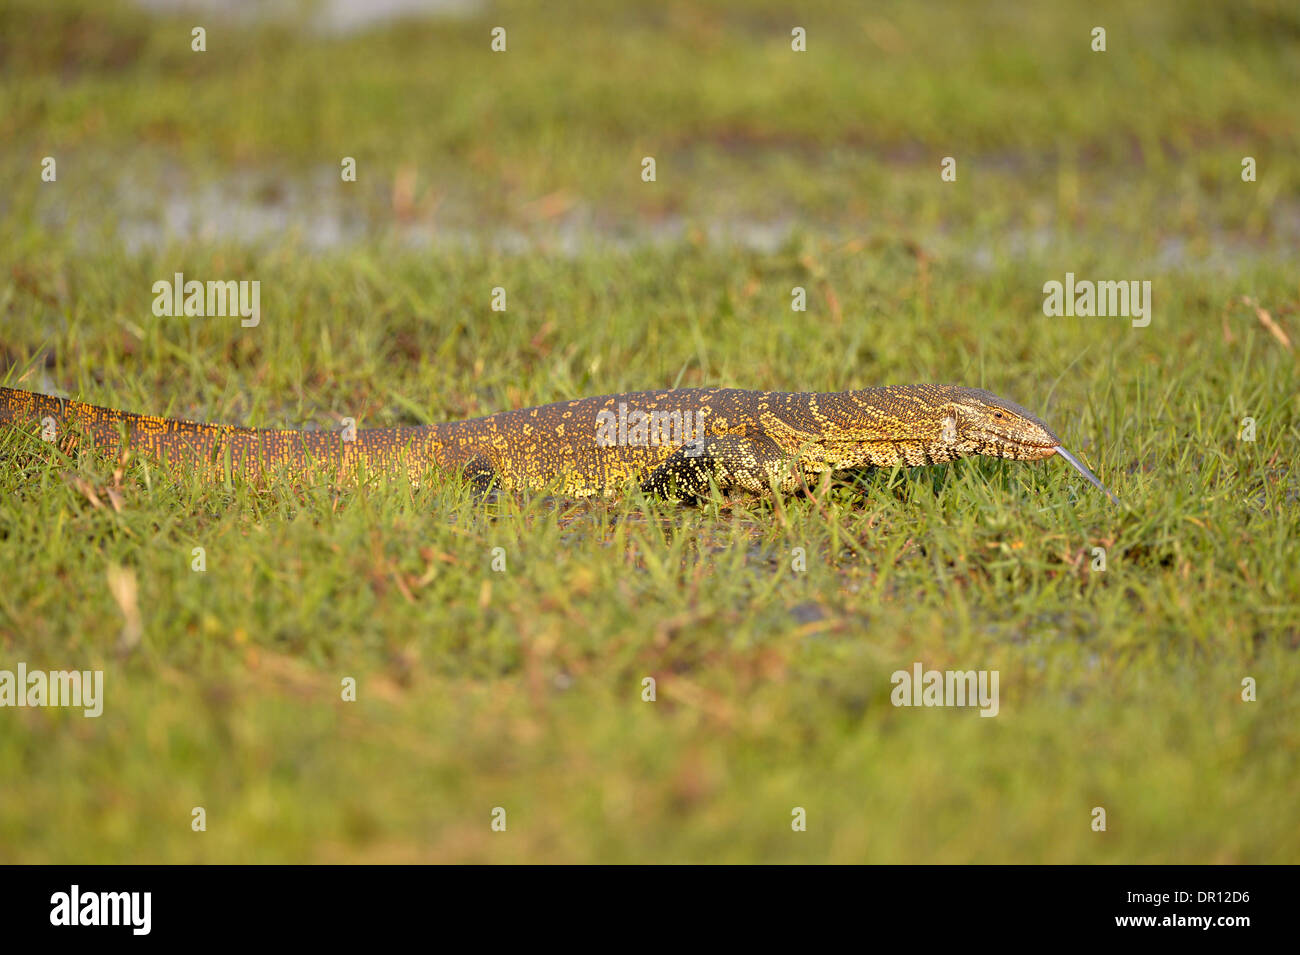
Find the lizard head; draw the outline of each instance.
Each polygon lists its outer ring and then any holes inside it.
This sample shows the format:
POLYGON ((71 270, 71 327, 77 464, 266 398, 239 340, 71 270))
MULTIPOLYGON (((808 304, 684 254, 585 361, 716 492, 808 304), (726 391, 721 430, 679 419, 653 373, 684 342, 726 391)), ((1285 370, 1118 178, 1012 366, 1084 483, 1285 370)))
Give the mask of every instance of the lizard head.
POLYGON ((1042 421, 1022 406, 982 389, 952 387, 944 408, 945 436, 965 453, 989 455, 1020 460, 1035 460, 1052 456, 1060 446, 1060 440, 1042 421))
POLYGON ((953 387, 945 405, 943 423, 944 437, 963 454, 982 454, 1020 460, 1036 460, 1058 455, 1116 503, 1120 502, 1088 468, 1063 447, 1055 433, 1036 416, 1021 406, 983 389, 953 387))

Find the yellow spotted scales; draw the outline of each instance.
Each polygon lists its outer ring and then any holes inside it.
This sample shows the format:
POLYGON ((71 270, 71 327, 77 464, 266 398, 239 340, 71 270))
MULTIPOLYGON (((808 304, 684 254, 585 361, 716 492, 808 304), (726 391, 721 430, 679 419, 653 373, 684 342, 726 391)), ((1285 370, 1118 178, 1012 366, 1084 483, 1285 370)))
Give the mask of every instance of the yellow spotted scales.
POLYGON ((1062 448, 1056 435, 1027 409, 984 390, 946 385, 919 384, 830 393, 787 393, 714 388, 651 391, 582 398, 461 421, 421 426, 335 431, 278 430, 207 424, 131 413, 0 386, 0 424, 24 425, 69 451, 84 442, 101 449, 127 447, 144 456, 209 477, 240 474, 248 478, 354 475, 357 471, 403 473, 416 482, 434 469, 461 472, 477 484, 512 490, 549 490, 574 496, 613 495, 636 483, 648 492, 689 499, 716 489, 760 494, 796 491, 815 475, 873 467, 933 465, 977 454, 1032 461, 1059 454, 1115 500, 1088 469, 1062 448))

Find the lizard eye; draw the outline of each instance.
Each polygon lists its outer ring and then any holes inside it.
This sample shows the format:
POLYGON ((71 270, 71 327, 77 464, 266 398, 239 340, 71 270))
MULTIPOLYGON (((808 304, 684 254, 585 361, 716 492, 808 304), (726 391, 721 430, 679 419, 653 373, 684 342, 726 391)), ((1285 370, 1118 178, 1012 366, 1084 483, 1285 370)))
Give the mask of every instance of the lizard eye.
POLYGON ((998 411, 999 412, 995 412, 994 417, 999 419, 1003 418, 1003 416, 1002 412, 998 411))

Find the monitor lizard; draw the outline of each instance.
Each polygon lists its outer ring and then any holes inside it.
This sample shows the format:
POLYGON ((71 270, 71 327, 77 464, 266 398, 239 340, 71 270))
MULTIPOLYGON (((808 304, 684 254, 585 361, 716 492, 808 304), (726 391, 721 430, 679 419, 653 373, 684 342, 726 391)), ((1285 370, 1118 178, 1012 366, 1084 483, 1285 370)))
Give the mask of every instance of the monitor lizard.
POLYGON ((482 488, 550 490, 578 497, 612 496, 636 483, 646 492, 678 499, 696 499, 711 491, 792 494, 816 476, 873 467, 935 465, 978 454, 1030 462, 1058 454, 1118 504, 1118 500, 1083 464, 1062 447, 1055 433, 1027 409, 985 390, 950 385, 916 384, 827 393, 755 391, 725 388, 692 388, 635 392, 575 399, 455 422, 338 432, 247 428, 136 414, 0 386, 0 424, 40 424, 42 436, 70 451, 83 442, 102 448, 126 447, 148 457, 210 476, 240 474, 253 479, 277 473, 296 477, 382 471, 402 473, 417 482, 432 469, 459 471, 482 488))

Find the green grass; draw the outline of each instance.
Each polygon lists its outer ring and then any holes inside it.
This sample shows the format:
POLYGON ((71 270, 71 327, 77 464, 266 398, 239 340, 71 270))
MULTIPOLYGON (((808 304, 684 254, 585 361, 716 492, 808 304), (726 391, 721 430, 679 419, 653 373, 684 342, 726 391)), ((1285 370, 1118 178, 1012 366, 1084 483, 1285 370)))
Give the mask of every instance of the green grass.
POLYGON ((591 394, 679 384, 822 391, 929 380, 988 387, 1037 411, 1125 502, 1116 509, 1058 460, 1031 465, 975 459, 944 468, 873 472, 811 500, 680 508, 637 495, 600 503, 508 496, 485 506, 453 479, 419 486, 204 486, 140 460, 64 459, 29 432, 0 431, 0 668, 104 668, 105 714, 0 709, 0 861, 678 861, 1295 862, 1300 854, 1297 778, 1300 616, 1298 364, 1243 296, 1298 341, 1295 16, 1286 3, 1080 7, 1079 11, 901 5, 803 14, 811 52, 788 55, 789 15, 778 4, 605 10, 601 17, 521 9, 326 39, 282 25, 210 30, 208 55, 188 54, 189 20, 141 19, 130 7, 7 5, 0 42, 0 382, 131 410, 266 426, 421 423, 591 394), (153 318, 151 284, 174 273, 261 281, 263 323, 153 318), (177 235, 136 243, 171 201, 207 187, 284 213, 285 233, 177 235), (925 667, 999 670, 1001 714, 892 707, 890 673, 925 667), (1044 317, 1041 286, 1064 275, 1153 281, 1155 320, 1044 317), (313 212, 357 225, 339 245, 313 243, 313 212), (512 52, 489 61, 487 30, 506 23, 512 52), (330 182, 343 154, 361 158, 358 184, 330 182), (771 245, 730 241, 757 223, 778 226, 771 245), (58 184, 39 182, 39 157, 59 156, 58 184), (1087 50, 1096 23, 1109 25, 1109 53, 1087 50), (958 182, 938 181, 943 155, 959 157, 958 182), (1259 182, 1240 182, 1241 156, 1259 158, 1259 182), (659 182, 638 179, 645 154, 659 157, 659 182), (789 311, 794 285, 809 289, 808 313, 789 311), (492 287, 508 289, 508 312, 489 311, 492 287), (808 810, 808 832, 790 831, 793 807, 808 810), (192 807, 206 807, 207 832, 190 831, 192 807), (1241 702, 1242 678, 1258 681, 1258 702, 1241 702), (508 810, 507 833, 489 829, 495 806, 508 810), (1107 832, 1090 831, 1094 806, 1108 810, 1107 832), (358 680, 357 702, 339 699, 344 677, 358 680), (1256 419, 1256 441, 1238 440, 1243 417, 1256 419))

